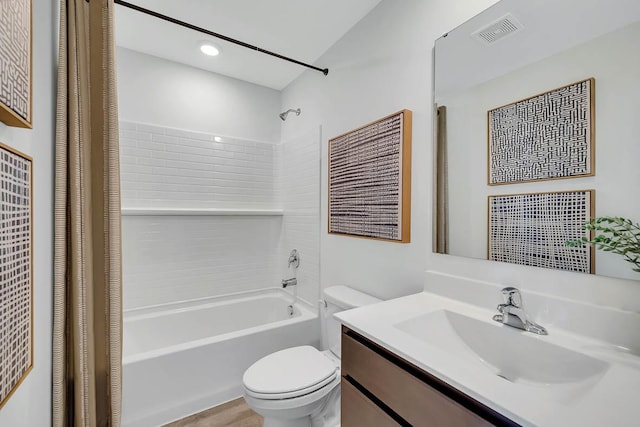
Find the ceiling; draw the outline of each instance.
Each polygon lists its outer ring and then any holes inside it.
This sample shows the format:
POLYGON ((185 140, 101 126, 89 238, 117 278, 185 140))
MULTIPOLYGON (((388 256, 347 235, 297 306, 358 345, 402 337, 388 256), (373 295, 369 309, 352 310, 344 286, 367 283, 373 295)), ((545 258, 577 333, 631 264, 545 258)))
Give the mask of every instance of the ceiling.
MULTIPOLYGON (((298 0, 128 0, 134 4, 215 32, 325 69, 325 65, 316 62, 331 46, 378 4, 381 0, 326 0, 320 1, 298 0)), ((164 58, 278 90, 282 90, 307 68, 220 40, 141 13, 122 6, 117 6, 115 15, 116 45, 129 49, 164 58), (199 52, 199 43, 204 40, 211 40, 222 49, 222 53, 216 57, 208 57, 199 52)))
POLYGON ((516 0, 502 0, 478 15, 472 18, 436 41, 435 46, 435 74, 436 78, 435 91, 436 100, 440 102, 448 95, 460 93, 469 88, 561 52, 595 38, 638 21, 640 16, 640 2, 636 0, 616 0, 616 7, 612 7, 610 2, 598 0, 538 0, 531 2, 516 0), (508 14, 517 19, 521 26, 521 30, 490 44, 482 43, 471 35, 508 14))

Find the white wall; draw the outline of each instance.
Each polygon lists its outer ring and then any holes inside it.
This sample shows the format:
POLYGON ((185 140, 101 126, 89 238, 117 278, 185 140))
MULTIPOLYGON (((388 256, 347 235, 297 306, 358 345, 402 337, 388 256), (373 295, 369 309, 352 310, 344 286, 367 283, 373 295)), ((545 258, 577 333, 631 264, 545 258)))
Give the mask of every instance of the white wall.
POLYGON ((278 203, 279 196, 277 168, 278 145, 271 143, 228 137, 219 137, 211 133, 187 131, 163 126, 154 126, 120 120, 120 136, 122 199, 123 208, 243 208, 274 209, 278 203))
MULTIPOLYGON (((279 282, 275 275, 282 216, 221 216, 213 215, 191 216, 169 216, 148 214, 143 216, 123 216, 123 296, 125 309, 277 286, 279 282)), ((179 208, 273 209, 279 207, 279 183, 276 169, 279 145, 226 137, 217 142, 214 134, 120 121, 122 208, 179 208)))
MULTIPOLYGON (((123 208, 179 208, 274 209, 280 205, 277 164, 280 136, 280 92, 123 48, 117 48, 117 60, 122 172, 121 176, 123 208), (217 136, 223 138, 219 143, 213 139, 217 136)), ((282 218, 271 216, 242 217, 236 216, 148 216, 123 216, 122 224, 124 308, 129 309, 156 304, 278 286, 276 267, 282 218)))
POLYGON ((303 259, 298 273, 299 286, 291 290, 315 306, 319 283, 319 127, 317 123, 280 144, 280 129, 291 125, 298 117, 291 114, 286 123, 279 120, 280 92, 136 52, 118 48, 118 72, 123 208, 168 208, 285 209, 284 216, 123 216, 123 235, 124 308, 129 309, 148 305, 278 286, 281 280, 294 274, 285 266, 290 250, 297 247, 303 259))
MULTIPOLYGON (((283 217, 279 256, 276 260, 276 271, 280 274, 278 278, 290 278, 295 272, 286 265, 291 249, 297 249, 300 259, 300 265, 296 272, 298 285, 290 291, 314 306, 319 297, 320 268, 319 264, 320 250, 319 242, 320 236, 320 154, 321 128, 314 127, 285 141, 280 146, 280 171, 283 217)), ((290 116, 283 129, 298 117, 290 116)))
POLYGON ((321 267, 322 287, 342 282, 384 298, 390 298, 422 290, 426 254, 431 249, 430 195, 431 172, 431 53, 434 39, 489 5, 494 1, 414 1, 396 2, 387 0, 382 2, 315 63, 330 69, 328 77, 316 72, 308 71, 284 90, 282 107, 291 106, 302 107, 303 114, 289 127, 283 128, 283 138, 315 123, 323 123, 322 163, 321 248, 321 267), (412 220, 411 243, 405 244, 327 235, 327 139, 404 108, 413 110, 412 179, 412 220))
POLYGON ((160 125, 173 128, 213 133, 218 135, 270 142, 280 141, 280 121, 277 116, 280 112, 280 92, 268 88, 245 82, 119 47, 117 53, 119 116, 121 120, 160 125))
MULTIPOLYGON (((626 103, 640 96, 640 83, 636 78, 640 73, 640 55, 630 55, 640 39, 640 24, 634 24, 483 84, 440 100, 438 104, 447 106, 449 169, 450 214, 450 253, 484 259, 487 251, 487 195, 492 194, 508 194, 595 189, 595 215, 624 216, 640 222, 640 198, 629 196, 629 188, 620 184, 626 182, 640 182, 640 170, 637 166, 637 160, 640 156, 640 145, 634 136, 640 129, 636 123, 637 108, 626 103), (486 184, 487 162, 479 160, 485 158, 487 147, 487 110, 589 77, 595 77, 595 142, 596 174, 592 177, 526 183, 491 187, 486 184)), ((633 278, 639 275, 631 270, 632 265, 617 255, 601 251, 596 251, 596 273, 616 277, 633 278)))
POLYGON ((383 0, 377 7, 315 63, 330 69, 328 77, 309 70, 284 90, 282 106, 299 105, 305 113, 291 127, 283 129, 283 137, 314 123, 323 123, 321 231, 321 275, 323 287, 337 283, 346 283, 379 297, 389 298, 423 290, 424 272, 427 268, 453 274, 459 274, 491 282, 506 283, 529 290, 549 293, 602 304, 635 309, 640 305, 640 286, 634 282, 441 255, 431 254, 431 213, 433 161, 432 150, 433 119, 432 110, 432 51, 434 40, 492 4, 493 0, 477 1, 465 0, 403 1, 383 0), (406 245, 327 235, 326 163, 327 139, 406 107, 413 111, 412 196, 412 243, 406 245))
POLYGON ((51 369, 53 253, 53 169, 55 82, 55 72, 57 57, 58 1, 33 0, 33 17, 33 129, 28 130, 13 128, 0 124, 0 142, 15 148, 33 157, 34 182, 33 195, 33 242, 34 258, 33 278, 34 306, 34 367, 23 382, 0 410, 0 426, 23 427, 47 426, 51 424, 51 369))
POLYGON ((151 305, 233 293, 279 286, 279 279, 276 275, 276 263, 285 263, 287 258, 278 257, 278 246, 282 224, 282 216, 124 216, 123 222, 123 298, 125 310, 151 305))
MULTIPOLYGON (((280 204, 276 167, 280 134, 280 92, 130 50, 117 48, 118 87, 121 146, 123 208, 250 208, 273 209, 280 204), (222 142, 214 141, 215 136, 222 137, 222 142)), ((278 286, 275 264, 278 253, 282 218, 269 216, 244 217, 232 216, 148 216, 123 216, 123 297, 125 309, 182 300, 278 286)))

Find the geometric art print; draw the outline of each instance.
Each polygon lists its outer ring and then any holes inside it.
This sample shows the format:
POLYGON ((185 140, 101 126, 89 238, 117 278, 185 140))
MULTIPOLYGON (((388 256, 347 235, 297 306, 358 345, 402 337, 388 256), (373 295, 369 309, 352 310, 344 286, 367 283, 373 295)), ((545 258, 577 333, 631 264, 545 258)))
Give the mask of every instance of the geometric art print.
POLYGON ((572 240, 580 240, 583 236, 589 238, 591 233, 583 229, 583 225, 594 215, 594 190, 489 196, 488 259, 497 261, 577 272, 594 273, 594 247, 584 245, 570 248, 565 242, 572 240))
POLYGON ((405 243, 410 241, 411 127, 411 111, 404 110, 329 140, 329 200, 328 207, 329 233, 347 235, 405 243))
POLYGON ((495 185, 529 181, 594 175, 594 110, 593 101, 595 80, 591 78, 489 111, 488 116, 489 144, 489 185, 495 185))
POLYGON ((31 0, 1 0, 0 5, 0 121, 10 126, 24 127, 31 128, 31 66, 32 62, 31 55, 32 44, 31 35, 31 0))
POLYGON ((30 158, 5 146, 0 143, 0 408, 32 368, 33 351, 32 346, 32 261, 32 162, 30 158))

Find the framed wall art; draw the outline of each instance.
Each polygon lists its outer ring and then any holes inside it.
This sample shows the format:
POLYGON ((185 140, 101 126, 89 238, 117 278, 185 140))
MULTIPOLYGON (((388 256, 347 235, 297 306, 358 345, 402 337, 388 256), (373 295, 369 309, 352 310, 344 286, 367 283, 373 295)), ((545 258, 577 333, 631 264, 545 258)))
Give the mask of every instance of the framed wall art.
POLYGON ((594 174, 595 166, 594 137, 595 110, 594 103, 595 80, 591 78, 488 111, 488 185, 497 185, 531 181, 590 176, 594 174))
POLYGON ((594 215, 595 207, 595 190, 581 190, 576 191, 499 195, 488 196, 488 259, 498 261, 577 272, 594 273, 594 248, 589 246, 570 247, 565 243, 570 240, 580 240, 583 236, 591 238, 590 232, 582 228, 594 215))
POLYGON ((403 110, 329 140, 328 229, 329 233, 405 243, 410 242, 411 149, 412 113, 408 110, 403 110))
POLYGON ((32 241, 32 164, 31 158, 0 143, 0 332, 0 408, 4 404, 30 371, 33 364, 33 303, 32 266, 33 262, 32 241))
POLYGON ((28 128, 32 128, 32 9, 32 0, 8 0, 0 2, 0 120, 9 126, 28 128))

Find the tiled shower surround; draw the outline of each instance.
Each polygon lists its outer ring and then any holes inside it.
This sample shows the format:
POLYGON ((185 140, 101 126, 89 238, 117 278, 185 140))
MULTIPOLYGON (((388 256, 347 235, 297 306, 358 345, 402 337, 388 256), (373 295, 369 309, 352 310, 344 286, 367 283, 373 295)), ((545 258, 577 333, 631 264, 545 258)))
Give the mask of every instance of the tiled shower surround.
POLYGON ((320 271, 319 264, 320 250, 319 243, 320 221, 320 145, 320 128, 308 132, 286 141, 282 144, 279 156, 281 160, 280 186, 282 194, 282 204, 284 211, 280 255, 277 261, 280 267, 281 276, 288 278, 291 271, 286 269, 286 262, 290 249, 295 248, 299 251, 301 259, 300 267, 297 272, 298 284, 298 295, 305 300, 312 303, 319 298, 319 289, 320 271))
POLYGON ((290 249, 297 247, 301 254, 302 264, 299 273, 298 295, 311 303, 317 299, 319 278, 319 130, 286 143, 278 144, 245 140, 216 135, 120 121, 122 203, 123 209, 123 268, 125 309, 278 286, 282 278, 287 275, 286 262, 290 249), (154 209, 232 210, 237 209, 285 209, 282 216, 256 215, 160 215, 153 213, 154 209), (127 209, 150 209, 146 215, 127 215, 127 209))
POLYGON ((278 144, 251 141, 202 133, 120 121, 122 203, 124 207, 199 208, 273 208, 278 204, 277 185, 276 154, 278 144))

